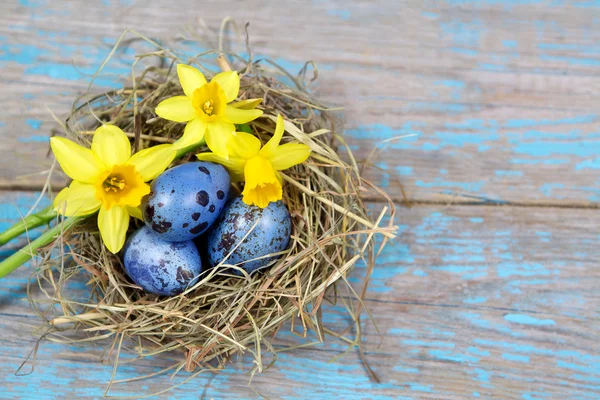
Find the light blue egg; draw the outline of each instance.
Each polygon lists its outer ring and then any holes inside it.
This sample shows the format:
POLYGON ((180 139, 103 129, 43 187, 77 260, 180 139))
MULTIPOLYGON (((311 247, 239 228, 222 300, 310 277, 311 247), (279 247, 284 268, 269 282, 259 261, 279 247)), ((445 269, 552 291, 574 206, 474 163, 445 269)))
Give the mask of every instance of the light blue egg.
POLYGON ((150 194, 144 198, 141 206, 145 223, 164 240, 176 242, 190 240, 204 233, 216 220, 226 203, 230 186, 230 179, 229 175, 223 166, 208 162, 192 162, 177 166, 166 171, 153 181, 150 194))
POLYGON ((146 292, 168 296, 178 294, 196 283, 202 270, 201 258, 195 245, 192 241, 178 242, 168 242, 163 240, 149 228, 144 226, 130 236, 126 244, 123 258, 125 269, 129 277, 146 292))
POLYGON ((277 257, 270 257, 256 260, 256 258, 285 250, 288 246, 292 227, 289 211, 282 201, 272 202, 264 209, 254 206, 246 205, 241 198, 235 198, 226 207, 208 235, 206 244, 208 259, 212 266, 219 264, 231 252, 225 263, 238 265, 250 273, 265 266, 273 261, 277 257), (256 223, 256 227, 248 235, 248 233, 256 223), (246 239, 242 242, 247 233, 246 239))

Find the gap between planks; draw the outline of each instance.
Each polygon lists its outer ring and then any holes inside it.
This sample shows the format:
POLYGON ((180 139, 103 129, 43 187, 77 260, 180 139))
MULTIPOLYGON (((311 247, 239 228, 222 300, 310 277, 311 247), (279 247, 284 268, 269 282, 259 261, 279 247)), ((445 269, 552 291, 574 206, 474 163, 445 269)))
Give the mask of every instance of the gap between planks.
MULTIPOLYGON (((451 196, 446 196, 449 198, 442 198, 438 200, 425 200, 393 197, 389 197, 395 204, 407 207, 439 205, 444 206, 462 206, 495 207, 532 208, 549 208, 572 209, 600 209, 600 203, 587 202, 585 201, 579 202, 569 201, 565 202, 555 201, 539 201, 535 200, 525 201, 511 201, 487 199, 476 200, 472 199, 458 198, 451 196)), ((362 200, 366 202, 377 203, 385 203, 388 199, 377 197, 361 196, 362 200)))
MULTIPOLYGON (((396 197, 389 198, 396 204, 408 207, 437 205, 444 206, 485 206, 496 207, 501 206, 519 208, 550 208, 573 209, 600 209, 600 203, 596 203, 584 201, 579 202, 575 201, 569 201, 565 202, 557 201, 540 201, 536 200, 520 201, 508 201, 496 199, 490 199, 474 196, 458 195, 440 195, 440 199, 428 200, 415 199, 396 197)), ((14 191, 39 192, 43 190, 43 185, 35 183, 20 183, 0 181, 0 191, 14 191)), ((374 203, 384 203, 388 200, 379 196, 362 196, 363 201, 374 203)), ((58 185, 54 184, 54 189, 62 189, 65 185, 58 185)))

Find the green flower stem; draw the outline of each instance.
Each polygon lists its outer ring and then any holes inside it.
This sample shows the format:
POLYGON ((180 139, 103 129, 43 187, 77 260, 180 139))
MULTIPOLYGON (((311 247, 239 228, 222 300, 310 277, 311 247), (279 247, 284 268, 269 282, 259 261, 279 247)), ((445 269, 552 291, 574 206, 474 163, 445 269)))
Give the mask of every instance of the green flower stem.
POLYGON ((176 154, 176 159, 180 158, 188 154, 189 153, 194 151, 198 149, 206 144, 205 139, 202 139, 201 141, 197 143, 178 150, 176 154))
POLYGON ((39 226, 44 225, 56 218, 57 214, 53 209, 51 205, 38 213, 32 214, 23 219, 19 222, 0 234, 0 247, 11 240, 30 230, 39 226))
POLYGON ((9 257, 0 263, 0 278, 4 277, 12 272, 20 266, 31 259, 35 255, 37 254, 38 249, 51 243, 65 231, 79 221, 83 219, 82 217, 74 217, 65 219, 60 223, 48 230, 38 238, 9 257))

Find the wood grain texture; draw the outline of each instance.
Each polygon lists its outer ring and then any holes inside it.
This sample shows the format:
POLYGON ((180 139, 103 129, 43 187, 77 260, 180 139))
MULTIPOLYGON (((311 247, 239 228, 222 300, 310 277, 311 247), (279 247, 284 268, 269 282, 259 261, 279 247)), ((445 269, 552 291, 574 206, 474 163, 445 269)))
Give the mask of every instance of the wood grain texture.
MULTIPOLYGON (((320 78, 314 92, 331 104, 344 106, 348 141, 359 157, 367 157, 373 146, 387 147, 367 175, 400 199, 400 183, 411 200, 433 204, 399 209, 402 236, 385 250, 374 273, 366 301, 380 332, 365 318, 363 331, 366 356, 383 383, 370 383, 354 349, 340 359, 347 346, 329 337, 327 344, 281 353, 279 363, 249 384, 245 362, 236 363, 219 374, 201 376, 173 391, 177 398, 258 398, 257 392, 270 398, 419 399, 505 398, 514 399, 594 399, 600 397, 599 305, 600 258, 597 211, 569 207, 599 204, 598 96, 600 3, 596 1, 537 0, 341 1, 180 1, 175 8, 162 2, 122 0, 52 2, 41 0, 1 1, 0 7, 0 187, 40 188, 51 162, 46 156, 48 131, 54 125, 46 107, 63 116, 127 26, 174 46, 187 46, 176 35, 195 33, 214 37, 222 18, 229 15, 240 23, 248 21, 255 57, 270 57, 291 71, 298 71, 308 58, 318 62, 320 78), (528 207, 444 206, 444 203, 516 203, 528 207), (382 140, 404 136, 381 146, 382 140)), ((4 340, 0 348, 1 398, 99 398, 112 371, 101 348, 42 344, 34 372, 18 377, 14 373, 37 341, 33 333, 40 323, 24 299, 29 270, 25 268, 3 280, 0 290, 0 311, 4 340)), ((0 193, 0 230, 27 212, 37 197, 30 192, 0 193)), ((129 358, 116 377, 123 379, 154 372, 173 361, 168 357, 140 360, 129 358)), ((112 394, 154 393, 190 376, 183 374, 171 381, 167 376, 119 387, 112 394)), ((114 87, 116 76, 128 74, 134 51, 123 52, 99 80, 100 87, 114 87)), ((349 326, 340 306, 328 306, 326 323, 339 332, 349 326)), ((306 341, 283 329, 273 345, 278 349, 306 341)), ((24 243, 23 239, 0 250, 2 258, 24 243)), ((358 284, 363 271, 359 266, 351 281, 358 284)), ((204 46, 217 47, 216 39, 204 46)))
MULTIPOLYGON (((248 367, 247 360, 235 363, 217 375, 202 375, 173 392, 176 398, 237 399, 259 398, 252 390, 270 398, 419 399, 506 398, 515 399, 569 398, 588 399, 600 397, 599 298, 596 291, 600 283, 598 235, 598 213, 592 210, 506 208, 479 206, 423 206, 399 211, 402 235, 384 251, 373 274, 365 305, 373 314, 377 327, 365 316, 363 320, 363 341, 367 359, 383 383, 370 382, 354 350, 340 359, 333 359, 348 350, 346 344, 328 336, 327 343, 279 354, 279 361, 272 369, 254 377, 250 390, 247 375, 240 370, 248 367)), ((53 398, 58 392, 67 397, 95 398, 101 396, 112 370, 101 347, 76 347, 42 342, 34 372, 18 378, 14 373, 36 342, 32 333, 40 323, 24 300, 24 290, 30 270, 23 268, 4 279, 0 289, 2 330, 5 339, 0 347, 0 377, 7 397, 53 398)), ((150 360, 136 360, 130 354, 116 378, 123 379, 157 371, 173 362, 173 357, 156 357, 150 360)), ((141 382, 139 386, 117 386, 114 393, 129 394, 158 391, 190 376, 183 373, 173 381, 164 376, 141 382)), ((351 322, 339 304, 326 306, 324 321, 334 331, 343 331, 351 322)), ((274 342, 276 349, 317 340, 312 334, 304 340, 289 332, 289 328, 281 330, 274 342)), ((23 193, 3 194, 5 211, 13 201, 24 211, 35 196, 23 193)), ((357 284, 365 271, 360 265, 350 278, 357 284)), ((10 222, 16 215, 3 214, 3 222, 10 222)))
MULTIPOLYGON (((240 23, 250 21, 251 41, 257 57, 268 56, 294 72, 309 58, 317 62, 321 79, 315 91, 324 101, 345 107, 349 142, 363 159, 378 142, 398 136, 413 135, 388 144, 391 150, 374 159, 377 168, 368 174, 400 199, 400 183, 410 198, 419 201, 547 203, 588 205, 598 203, 598 88, 597 76, 600 71, 597 24, 600 6, 596 1, 541 0, 537 1, 454 0, 432 1, 295 1, 279 2, 256 0, 243 5, 235 1, 203 2, 183 1, 170 8, 157 1, 138 4, 133 1, 57 2, 14 0, 0 4, 0 54, 2 97, 0 160, 0 185, 13 186, 18 176, 20 186, 39 186, 45 178, 36 173, 48 168, 46 137, 52 121, 44 107, 64 116, 74 96, 86 88, 89 77, 101 63, 114 42, 127 26, 176 46, 176 35, 211 32, 213 38, 222 18, 229 15, 240 23)), ((109 86, 115 75, 128 74, 133 53, 126 53, 109 67, 99 86, 109 86)), ((231 46, 236 50, 245 50, 239 41, 231 46)), ((211 40, 204 47, 217 47, 216 40, 211 40)))

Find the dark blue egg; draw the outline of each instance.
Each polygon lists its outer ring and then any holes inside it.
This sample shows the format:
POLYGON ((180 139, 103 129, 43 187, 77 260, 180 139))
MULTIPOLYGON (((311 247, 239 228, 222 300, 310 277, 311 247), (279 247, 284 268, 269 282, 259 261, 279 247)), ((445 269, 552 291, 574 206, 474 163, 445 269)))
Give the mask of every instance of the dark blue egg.
POLYGON ((130 278, 146 292, 167 296, 179 294, 197 282, 202 269, 201 259, 198 251, 193 241, 179 242, 168 242, 163 240, 147 227, 143 227, 131 235, 125 247, 123 260, 126 272, 130 278))
POLYGON ((230 202, 221 214, 207 238, 207 253, 210 264, 215 266, 229 256, 223 263, 237 265, 243 268, 249 273, 267 265, 277 258, 276 256, 258 259, 260 257, 285 250, 288 246, 291 233, 291 218, 287 208, 282 201, 272 202, 264 209, 254 206, 246 205, 241 198, 236 198, 230 202), (250 231, 255 224, 254 230, 250 231))
POLYGON ((223 166, 208 162, 193 162, 180 165, 168 170, 155 179, 151 186, 151 193, 142 200, 142 210, 145 223, 164 240, 176 242, 190 240, 202 234, 214 223, 226 203, 230 185, 230 179, 229 175, 223 166))

